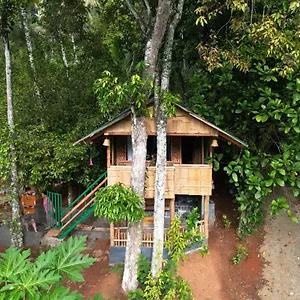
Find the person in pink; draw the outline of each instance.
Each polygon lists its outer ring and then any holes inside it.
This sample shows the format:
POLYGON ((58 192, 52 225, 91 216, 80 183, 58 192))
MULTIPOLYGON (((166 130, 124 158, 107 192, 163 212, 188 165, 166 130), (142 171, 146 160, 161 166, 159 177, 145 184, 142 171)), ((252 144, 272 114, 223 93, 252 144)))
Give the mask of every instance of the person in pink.
POLYGON ((51 203, 48 199, 46 193, 46 191, 43 191, 42 194, 43 205, 46 217, 46 220, 47 226, 50 226, 51 217, 50 216, 50 212, 52 208, 52 204, 51 203))

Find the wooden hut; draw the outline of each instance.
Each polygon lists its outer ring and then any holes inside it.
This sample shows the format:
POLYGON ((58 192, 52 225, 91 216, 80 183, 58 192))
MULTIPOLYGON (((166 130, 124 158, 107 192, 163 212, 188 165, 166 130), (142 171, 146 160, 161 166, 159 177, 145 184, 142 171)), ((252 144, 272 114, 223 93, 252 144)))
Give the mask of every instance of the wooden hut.
MULTIPOLYGON (((217 144, 218 138, 241 147, 247 146, 244 142, 177 104, 176 115, 167 119, 167 160, 166 173, 165 208, 166 228, 176 212, 182 217, 183 223, 187 213, 195 206, 199 208, 202 218, 199 226, 202 232, 208 237, 209 199, 212 194, 213 185, 212 176, 212 163, 206 163, 208 157, 212 157, 214 148, 217 144)), ((106 147, 107 155, 107 184, 111 185, 121 182, 130 187, 130 179, 132 159, 131 128, 131 110, 126 110, 110 122, 106 124, 79 140, 74 144, 85 143, 101 143, 106 147)), ((146 176, 145 190, 146 216, 143 223, 145 228, 143 246, 152 247, 153 237, 151 229, 153 225, 153 214, 155 181, 156 125, 156 119, 153 117, 146 120, 146 126, 148 137, 147 145, 146 176)), ((126 247, 126 224, 111 224, 111 247, 126 247)), ((149 109, 153 111, 153 103, 149 103, 149 109)))

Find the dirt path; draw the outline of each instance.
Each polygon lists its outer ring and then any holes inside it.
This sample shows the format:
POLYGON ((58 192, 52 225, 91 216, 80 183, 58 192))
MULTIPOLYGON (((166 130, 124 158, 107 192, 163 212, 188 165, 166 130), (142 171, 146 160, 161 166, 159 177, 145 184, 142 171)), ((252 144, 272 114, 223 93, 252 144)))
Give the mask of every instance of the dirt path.
MULTIPOLYGON (((267 282, 259 292, 262 300, 300 299, 300 223, 293 223, 286 213, 282 212, 279 216, 266 218, 265 229, 266 234, 263 245, 261 249, 261 254, 267 263, 263 271, 263 276, 267 282)), ((295 199, 287 189, 282 189, 276 192, 274 196, 281 197, 287 197, 292 211, 300 219, 300 207, 299 198, 295 199)))
POLYGON ((201 259, 199 252, 192 253, 185 262, 181 263, 181 267, 179 271, 180 275, 190 283, 196 300, 206 300, 210 299, 219 300, 254 300, 259 299, 257 295, 262 281, 262 265, 259 250, 263 235, 259 233, 248 239, 247 243, 243 243, 247 249, 249 254, 247 259, 243 261, 238 265, 233 265, 231 258, 236 254, 235 247, 239 242, 234 229, 226 229, 223 227, 219 227, 210 233, 209 244, 210 254, 201 259))

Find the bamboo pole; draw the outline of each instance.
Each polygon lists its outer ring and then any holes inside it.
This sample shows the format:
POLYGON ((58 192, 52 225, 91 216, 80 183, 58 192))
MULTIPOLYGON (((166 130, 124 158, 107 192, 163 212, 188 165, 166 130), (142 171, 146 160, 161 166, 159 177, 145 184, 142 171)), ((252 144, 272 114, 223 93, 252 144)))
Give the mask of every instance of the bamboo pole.
POLYGON ((209 233, 208 227, 209 211, 209 196, 205 195, 207 196, 204 196, 204 222, 205 234, 208 239, 209 233))
POLYGON ((110 245, 111 247, 115 246, 114 243, 114 223, 112 223, 114 222, 110 223, 110 245))
POLYGON ((111 148, 110 146, 111 145, 107 146, 107 170, 109 168, 111 164, 110 163, 111 148))
POLYGON ((170 217, 171 221, 174 219, 175 215, 175 200, 173 197, 170 201, 170 217))

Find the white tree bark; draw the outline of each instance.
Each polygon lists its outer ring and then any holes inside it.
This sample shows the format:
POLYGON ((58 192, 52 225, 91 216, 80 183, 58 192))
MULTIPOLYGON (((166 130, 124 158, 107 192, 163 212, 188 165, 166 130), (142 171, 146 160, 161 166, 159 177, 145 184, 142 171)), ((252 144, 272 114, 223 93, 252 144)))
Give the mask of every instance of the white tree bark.
MULTIPOLYGON (((134 191, 144 198, 145 176, 146 164, 145 166, 146 157, 147 135, 144 116, 137 116, 133 108, 132 127, 132 137, 133 153, 131 177, 131 186, 134 191)), ((157 8, 157 12, 155 20, 155 24, 150 38, 146 44, 144 60, 145 60, 146 68, 144 74, 144 80, 148 82, 153 82, 154 78, 158 55, 159 50, 164 36, 170 13, 171 0, 159 0, 157 8)), ((131 224, 127 234, 127 241, 123 279, 122 283, 122 287, 125 291, 134 290, 138 287, 137 274, 137 263, 142 241, 142 220, 136 224, 131 224)), ((134 7, 129 0, 126 1, 129 8, 140 23, 140 19, 135 12, 134 7)), ((151 30, 145 29, 146 33, 151 30)))
POLYGON ((5 55, 6 77, 7 108, 7 114, 9 130, 10 138, 10 160, 11 164, 10 168, 11 186, 11 205, 12 209, 11 232, 11 244, 15 247, 20 249, 23 245, 23 240, 22 227, 20 215, 20 209, 18 195, 17 167, 16 162, 16 152, 14 144, 14 118, 13 109, 12 86, 11 63, 11 59, 8 38, 4 36, 3 41, 4 41, 5 55))
POLYGON ((73 186, 71 182, 69 183, 68 184, 68 195, 67 199, 68 205, 71 205, 73 198, 73 186))
POLYGON ((67 79, 70 79, 69 74, 69 66, 65 50, 61 37, 59 35, 58 39, 59 37, 59 41, 62 57, 62 58, 65 69, 67 79))
POLYGON ((79 63, 78 62, 77 48, 76 45, 75 41, 74 34, 71 34, 71 39, 73 47, 74 59, 75 64, 79 63))
POLYGON ((33 79, 34 91, 37 97, 38 101, 38 104, 41 108, 41 103, 40 90, 37 81, 37 75, 34 61, 33 50, 30 34, 29 28, 28 25, 26 12, 23 6, 22 5, 20 11, 21 9, 22 22, 24 29, 26 42, 30 65, 33 76, 33 79))
MULTIPOLYGON (((136 117, 134 110, 133 112, 132 123, 132 146, 133 152, 131 178, 131 187, 140 197, 144 198, 145 179, 146 163, 145 165, 146 157, 146 152, 147 138, 145 116, 136 117)), ((122 287, 125 291, 134 290, 138 288, 137 273, 137 263, 141 248, 142 238, 142 233, 143 221, 141 220, 135 224, 130 224, 127 233, 127 244, 125 258, 124 274, 123 275, 122 287)))
MULTIPOLYGON (((157 109, 156 114, 157 144, 156 178, 155 185, 154 216, 154 239, 151 269, 152 276, 155 277, 157 276, 162 267, 164 242, 164 223, 165 201, 166 162, 167 158, 167 117, 165 113, 165 108, 161 100, 157 96, 155 105, 157 109)), ((168 92, 172 65, 172 53, 174 41, 174 34, 178 23, 181 18, 184 0, 179 0, 176 10, 172 20, 169 24, 165 43, 161 79, 161 88, 162 92, 168 92)))

